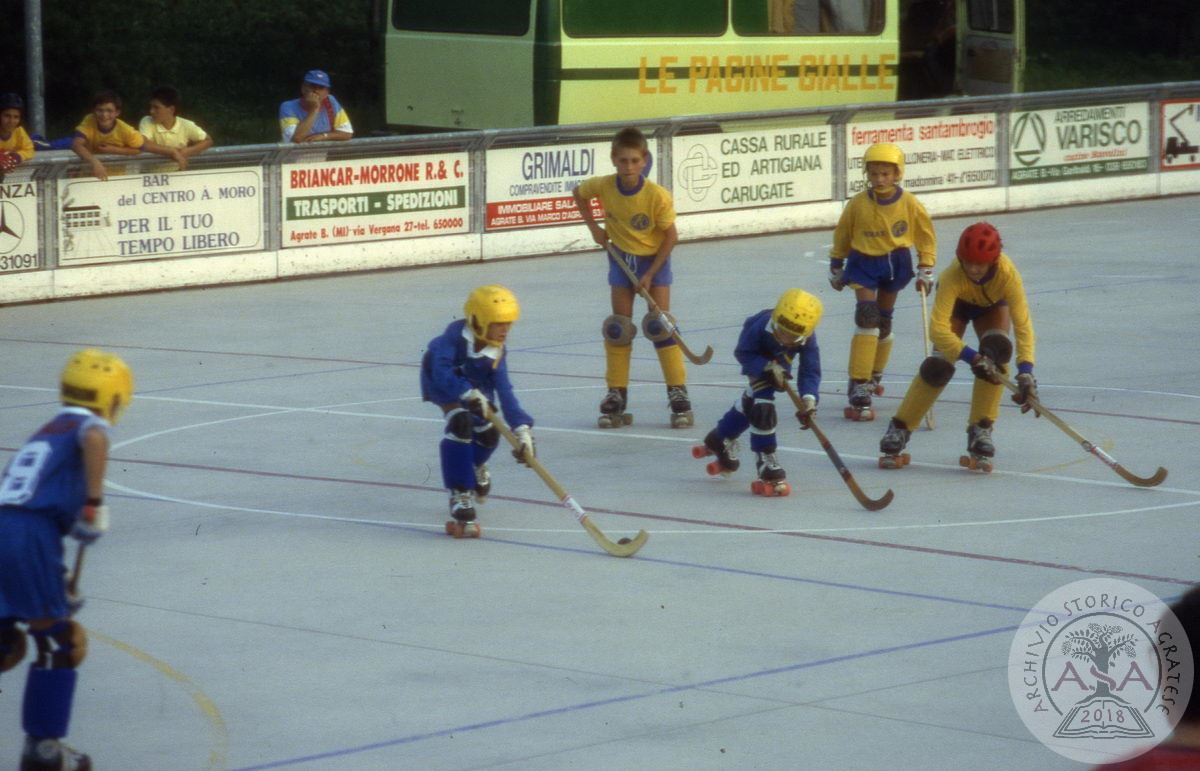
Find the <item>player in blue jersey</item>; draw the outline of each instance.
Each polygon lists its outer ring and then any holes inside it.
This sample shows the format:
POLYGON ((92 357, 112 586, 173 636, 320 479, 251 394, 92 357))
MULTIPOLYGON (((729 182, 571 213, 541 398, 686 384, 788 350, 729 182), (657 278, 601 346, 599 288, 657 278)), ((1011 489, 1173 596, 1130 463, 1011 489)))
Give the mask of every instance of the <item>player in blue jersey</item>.
POLYGON ((475 504, 484 502, 491 489, 490 475, 486 464, 499 443, 499 432, 486 417, 497 399, 506 422, 511 426, 522 447, 512 453, 519 463, 535 454, 532 432, 533 418, 523 410, 513 391, 505 359, 505 341, 520 312, 516 296, 508 289, 499 285, 485 285, 472 290, 464 306, 464 319, 451 323, 442 334, 431 341, 423 357, 421 371, 422 398, 441 407, 446 420, 445 432, 439 448, 444 486, 449 490, 451 519, 446 524, 447 532, 456 537, 477 537, 481 534, 476 519, 475 504))
POLYGON ((88 544, 108 530, 108 513, 103 501, 103 485, 107 461, 109 424, 115 424, 133 396, 132 372, 118 356, 91 348, 72 355, 61 376, 62 411, 40 428, 10 460, 0 481, 0 672, 18 666, 26 651, 26 630, 36 646, 36 656, 30 667, 23 700, 23 726, 26 737, 20 768, 24 771, 39 769, 91 769, 90 758, 61 743, 68 730, 78 666, 86 655, 86 629, 72 619, 66 590, 63 537, 69 535, 88 544))
POLYGON ((726 475, 738 469, 740 463, 736 457, 736 440, 748 427, 751 434, 750 445, 757 458, 757 478, 752 485, 752 492, 763 495, 787 495, 790 491, 785 471, 779 464, 777 458, 775 393, 785 390, 785 384, 792 376, 793 359, 799 355, 798 388, 804 407, 797 415, 802 428, 808 428, 808 419, 815 415, 821 378, 820 355, 815 332, 823 313, 823 305, 817 297, 801 289, 793 288, 784 292, 774 309, 764 309, 745 320, 734 354, 750 382, 743 394, 705 437, 704 445, 693 450, 694 457, 716 456, 717 460, 709 464, 709 473, 726 475))

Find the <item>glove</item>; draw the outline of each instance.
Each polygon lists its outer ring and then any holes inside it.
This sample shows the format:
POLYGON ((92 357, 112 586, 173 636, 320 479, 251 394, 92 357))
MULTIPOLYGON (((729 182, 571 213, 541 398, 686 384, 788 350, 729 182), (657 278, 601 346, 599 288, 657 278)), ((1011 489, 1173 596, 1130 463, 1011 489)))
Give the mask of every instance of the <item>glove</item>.
MULTIPOLYGON (((1019 391, 1011 396, 1013 402, 1021 406, 1021 412, 1026 413, 1033 409, 1033 405, 1029 403, 1029 399, 1038 400, 1037 382, 1032 373, 1021 373, 1017 375, 1016 382, 1019 391)), ((1035 417, 1040 417, 1040 413, 1035 410, 1035 417)))
POLYGON ((778 390, 785 390, 786 384, 790 377, 790 373, 781 364, 776 361, 770 361, 764 368, 763 372, 770 383, 778 390))
POLYGON ((1000 376, 1003 371, 988 357, 982 354, 978 354, 971 360, 971 370, 975 376, 996 385, 1000 384, 1000 376))
POLYGON ((918 266, 916 270, 916 290, 927 295, 931 293, 934 287, 934 274, 932 266, 918 266))
POLYGON ((480 418, 486 418, 486 410, 487 400, 484 394, 476 388, 472 388, 460 395, 459 400, 463 407, 480 418))
POLYGON ((800 424, 801 429, 805 430, 809 429, 811 425, 810 421, 815 415, 817 401, 815 395, 807 394, 801 397, 803 407, 796 411, 796 416, 800 424))
POLYGON ((830 284, 833 289, 841 292, 845 285, 843 280, 845 259, 830 258, 830 272, 828 278, 830 284))
POLYGON ((22 161, 21 156, 15 152, 6 152, 0 151, 0 173, 6 173, 15 169, 22 161))
POLYGON ((513 433, 518 440, 519 446, 513 449, 512 453, 514 458, 522 465, 529 465, 527 459, 536 457, 536 452, 535 445, 530 426, 526 425, 521 425, 513 428, 513 433))
POLYGON ((81 510, 72 528, 69 535, 82 543, 89 544, 94 542, 109 529, 109 516, 107 506, 86 504, 81 510))

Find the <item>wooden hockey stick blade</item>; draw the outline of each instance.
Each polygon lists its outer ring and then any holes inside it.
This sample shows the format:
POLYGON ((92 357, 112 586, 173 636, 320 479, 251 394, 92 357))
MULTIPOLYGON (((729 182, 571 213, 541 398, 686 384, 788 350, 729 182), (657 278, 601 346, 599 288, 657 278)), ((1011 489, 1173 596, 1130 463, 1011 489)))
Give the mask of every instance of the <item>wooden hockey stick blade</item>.
POLYGON ((887 507, 893 501, 894 493, 890 488, 878 499, 873 499, 865 494, 828 439, 812 419, 810 418, 809 427, 817 437, 819 442, 855 498, 864 508, 870 511, 878 511, 887 507))
MULTIPOLYGON (((810 417, 808 421, 808 425, 847 486, 858 502, 869 511, 878 511, 888 506, 894 497, 893 491, 889 488, 880 499, 873 499, 865 494, 824 433, 816 423, 814 419, 810 417)), ((797 393, 791 383, 785 382, 785 390, 797 409, 803 409, 803 401, 797 393)))
MULTIPOLYGON (((641 529, 633 539, 622 539, 625 543, 613 542, 592 522, 582 507, 566 491, 541 463, 538 459, 527 455, 525 459, 528 466, 534 471, 559 499, 560 503, 570 511, 598 545, 611 555, 619 557, 631 557, 648 541, 649 534, 641 529)), ((521 444, 511 429, 496 412, 490 412, 488 418, 514 449, 520 450, 521 444)))
MULTIPOLYGON (((615 246, 610 242, 606 242, 605 248, 610 258, 626 275, 635 288, 636 292, 642 297, 651 311, 660 314, 664 314, 650 294, 641 286, 637 277, 615 252, 615 246)), ((703 354, 698 356, 684 342, 673 320, 671 324, 672 329, 671 335, 686 357, 695 364, 704 365, 713 357, 713 351, 711 345, 707 346, 703 354)))
MULTIPOLYGON (((1084 450, 1090 453, 1099 459, 1125 480, 1136 486, 1143 487, 1155 487, 1167 479, 1168 471, 1163 467, 1159 466, 1151 477, 1142 477, 1132 473, 1102 449, 1080 434, 1066 422, 1049 410, 1038 399, 1029 399, 1035 415, 1043 416, 1082 446, 1084 450)), ((1019 388, 1014 382, 1005 377, 1000 377, 1002 384, 1015 394, 1019 394, 1019 388)))

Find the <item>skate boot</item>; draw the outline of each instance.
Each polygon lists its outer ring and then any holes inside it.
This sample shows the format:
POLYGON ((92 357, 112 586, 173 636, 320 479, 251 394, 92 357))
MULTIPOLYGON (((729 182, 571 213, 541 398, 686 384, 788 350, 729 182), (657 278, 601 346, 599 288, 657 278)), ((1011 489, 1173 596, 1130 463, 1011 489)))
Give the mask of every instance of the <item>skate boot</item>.
POLYGON ((881 455, 878 461, 879 468, 890 469, 898 469, 908 465, 911 459, 909 454, 904 450, 912 432, 902 422, 893 418, 880 442, 880 449, 881 455))
POLYGON ((844 418, 856 421, 872 421, 876 417, 872 405, 872 397, 875 387, 874 381, 869 380, 851 380, 848 385, 849 405, 844 408, 844 418))
POLYGON ((667 391, 671 413, 670 420, 672 428, 682 428, 691 427, 694 423, 694 419, 686 385, 668 386, 667 391))
POLYGON ((693 446, 692 451, 693 457, 700 459, 710 456, 716 456, 716 460, 709 462, 705 468, 709 475, 717 475, 728 476, 739 468, 740 462, 736 456, 737 444, 736 440, 720 438, 716 429, 712 429, 705 438, 703 445, 693 446))
POLYGON ((600 410, 601 414, 598 420, 598 427, 603 428, 615 428, 630 425, 633 419, 632 414, 626 412, 627 396, 627 388, 610 388, 600 404, 600 410))
POLYGON ((446 533, 456 538, 478 538, 482 534, 476 519, 476 512, 474 506, 474 493, 470 490, 452 490, 450 494, 450 513, 452 518, 445 523, 446 533))
POLYGON ((968 427, 968 454, 961 456, 959 460, 960 466, 970 469, 990 473, 993 469, 993 459, 995 452, 995 447, 992 441, 991 433, 993 422, 986 418, 968 427))
POLYGON ((92 767, 89 756, 78 752, 56 739, 43 739, 37 740, 27 736, 20 766, 20 771, 89 771, 92 767))
POLYGON ((489 494, 491 490, 491 479, 489 470, 485 464, 481 464, 475 467, 475 476, 476 480, 475 491, 475 499, 476 503, 481 505, 486 503, 489 494))
POLYGON ((751 483, 752 494, 769 497, 776 496, 787 496, 791 490, 790 486, 786 481, 786 472, 779 464, 774 452, 757 453, 756 463, 758 478, 751 483))
POLYGON ((877 371, 873 372, 870 380, 873 394, 877 396, 883 395, 885 391, 884 386, 881 384, 883 373, 877 371))

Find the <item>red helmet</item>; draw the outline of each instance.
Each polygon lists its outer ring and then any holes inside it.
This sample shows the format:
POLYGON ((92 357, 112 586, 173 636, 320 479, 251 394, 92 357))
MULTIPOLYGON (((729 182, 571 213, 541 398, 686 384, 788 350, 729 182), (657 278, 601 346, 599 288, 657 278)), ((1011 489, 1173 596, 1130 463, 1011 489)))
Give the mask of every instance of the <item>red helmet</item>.
POLYGON ((957 257, 962 260, 975 263, 995 263, 1001 254, 1002 244, 999 233, 994 226, 985 222, 980 222, 968 226, 963 232, 960 237, 956 252, 957 257))

